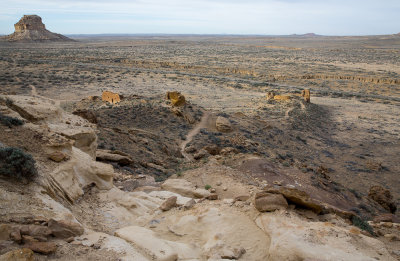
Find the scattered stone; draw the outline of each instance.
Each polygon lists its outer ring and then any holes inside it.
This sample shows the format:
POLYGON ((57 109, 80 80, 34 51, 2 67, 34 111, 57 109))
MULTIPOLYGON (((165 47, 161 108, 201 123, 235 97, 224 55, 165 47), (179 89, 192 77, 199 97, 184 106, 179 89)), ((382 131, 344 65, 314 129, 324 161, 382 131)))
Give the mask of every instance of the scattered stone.
POLYGON ((55 237, 62 238, 66 238, 83 235, 84 231, 83 227, 79 224, 79 223, 71 221, 65 220, 58 220, 50 219, 48 223, 48 227, 51 229, 52 233, 55 237))
POLYGON ((60 151, 56 151, 52 152, 52 153, 48 155, 48 158, 56 162, 60 162, 68 160, 69 156, 64 153, 60 151))
POLYGON ((20 231, 19 227, 13 227, 10 234, 10 239, 15 242, 17 243, 21 243, 22 239, 20 232, 20 231))
POLYGON ((6 224, 0 224, 0 240, 8 240, 10 239, 11 227, 10 225, 6 224))
POLYGON ((114 93, 110 91, 104 91, 102 94, 102 101, 109 102, 111 104, 115 104, 121 101, 120 97, 118 93, 114 93))
POLYGON ((32 250, 27 248, 20 248, 22 249, 18 249, 11 251, 10 251, 0 256, 0 261, 34 261, 34 254, 32 250))
POLYGON ((205 149, 201 149, 200 151, 193 155, 193 158, 196 160, 198 160, 205 157, 209 155, 209 154, 205 149))
POLYGON ((237 196, 233 199, 236 201, 247 201, 250 197, 250 195, 240 195, 238 196, 237 196))
POLYGON ((160 209, 164 211, 167 211, 176 206, 177 198, 176 196, 173 196, 171 197, 166 200, 161 204, 160 209))
POLYGON ((211 200, 218 200, 218 194, 212 194, 208 196, 207 195, 206 199, 211 200))
POLYGON ((173 106, 182 106, 186 104, 185 96, 183 96, 180 92, 174 91, 170 92, 167 92, 166 97, 169 101, 170 100, 173 106))
POLYGON ((45 226, 35 225, 24 225, 20 227, 20 234, 22 235, 26 235, 31 236, 42 241, 46 241, 47 239, 52 233, 51 229, 45 226))
POLYGON ((222 255, 221 253, 221 258, 224 259, 237 260, 241 258, 246 252, 247 251, 243 248, 241 248, 239 249, 236 248, 232 251, 228 249, 224 249, 222 255))
POLYGON ((215 188, 211 188, 209 189, 210 193, 216 193, 216 189, 215 188))
POLYGON ((202 148, 205 150, 210 154, 213 155, 217 155, 219 154, 221 150, 217 145, 213 144, 210 144, 202 148))
POLYGON ((216 127, 218 131, 223 132, 228 132, 232 131, 232 126, 231 122, 227 118, 220 116, 218 116, 216 120, 216 127))
POLYGON ((221 186, 222 184, 223 183, 219 181, 215 184, 218 186, 221 186))
POLYGON ((285 198, 280 194, 274 194, 266 192, 258 192, 260 193, 256 193, 255 198, 254 205, 257 210, 261 212, 270 211, 274 211, 280 209, 285 209, 289 206, 285 198))
POLYGON ((204 189, 198 188, 197 188, 192 184, 188 181, 184 179, 167 179, 161 186, 162 189, 173 192, 177 193, 183 196, 195 198, 202 198, 206 197, 210 195, 210 192, 204 189))
POLYGON ((185 203, 184 205, 184 209, 187 210, 191 209, 196 203, 197 202, 193 199, 191 199, 191 200, 185 203))
POLYGON ((235 154, 239 152, 236 148, 231 147, 227 147, 222 149, 221 148, 220 154, 222 155, 226 155, 231 153, 235 153, 235 154))
POLYGON ((368 197, 375 201, 379 204, 384 208, 392 213, 395 213, 397 209, 395 202, 393 201, 393 197, 391 194, 389 190, 387 190, 380 186, 372 186, 369 191, 368 197))
POLYGON ((24 244, 24 248, 26 248, 30 249, 35 252, 47 255, 53 253, 57 250, 57 246, 56 243, 52 242, 30 242, 26 244, 24 244))
POLYGON ((398 219, 397 220, 396 216, 390 213, 385 213, 387 214, 383 214, 375 217, 373 220, 374 223, 386 222, 399 223, 400 223, 398 219))
POLYGON ((70 237, 64 240, 68 243, 70 243, 74 241, 74 237, 70 237))
POLYGON ((397 235, 393 234, 385 234, 384 237, 388 239, 390 241, 400 241, 400 239, 397 235))
POLYGON ((128 165, 132 163, 133 163, 133 161, 131 157, 127 154, 119 151, 103 150, 99 149, 96 152, 96 160, 101 161, 117 162, 119 164, 125 166, 123 165, 128 165))

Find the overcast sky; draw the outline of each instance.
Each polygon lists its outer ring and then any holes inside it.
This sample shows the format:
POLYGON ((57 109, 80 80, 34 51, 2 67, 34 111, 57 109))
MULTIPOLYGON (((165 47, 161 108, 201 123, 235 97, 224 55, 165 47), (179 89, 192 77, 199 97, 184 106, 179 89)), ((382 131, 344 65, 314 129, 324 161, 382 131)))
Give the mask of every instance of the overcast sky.
POLYGON ((48 29, 54 32, 66 34, 105 33, 154 33, 187 34, 261 34, 274 35, 314 33, 325 35, 360 35, 391 34, 400 32, 400 0, 272 0, 133 0, 0 0, 0 34, 8 34, 14 31, 13 25, 25 14, 36 14, 41 16, 48 29))

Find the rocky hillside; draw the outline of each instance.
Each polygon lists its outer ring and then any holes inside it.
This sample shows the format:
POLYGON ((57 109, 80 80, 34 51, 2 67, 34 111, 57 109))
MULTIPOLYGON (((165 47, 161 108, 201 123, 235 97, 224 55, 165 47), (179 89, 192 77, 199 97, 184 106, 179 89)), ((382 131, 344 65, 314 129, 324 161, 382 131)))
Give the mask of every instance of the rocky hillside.
POLYGON ((3 39, 12 42, 41 42, 62 41, 75 41, 60 34, 53 33, 47 30, 42 22, 41 17, 34 15, 25 15, 14 25, 15 31, 13 34, 3 37, 3 39))
POLYGON ((196 152, 188 150, 190 141, 203 128, 212 126, 223 133, 231 133, 237 126, 231 123, 228 115, 214 116, 209 112, 198 113, 199 108, 184 102, 178 106, 172 101, 131 97, 116 105, 103 103, 92 97, 77 105, 90 104, 96 107, 95 113, 80 108, 73 114, 61 108, 59 102, 38 96, 1 95, 0 100, 0 242, 0 260, 208 260, 395 260, 399 258, 400 226, 392 213, 390 192, 376 186, 368 198, 358 198, 342 192, 339 185, 334 187, 321 169, 318 177, 291 167, 284 167, 259 155, 241 152, 237 148, 225 146, 221 149, 205 148, 199 149, 202 139, 192 145, 196 152), (361 206, 375 213, 374 220, 368 222, 352 210, 353 205, 361 206), (147 172, 151 170, 169 175, 165 181, 158 181, 147 172), (161 166, 175 156, 181 168, 171 163, 168 169, 161 166), (151 119, 156 126, 150 129, 149 114, 160 117, 151 119), (190 131, 180 131, 176 124, 185 125, 190 131), (119 147, 127 150, 129 140, 133 151, 118 151, 119 147), (171 128, 162 130, 158 126, 166 125, 171 121, 171 128), (145 157, 139 153, 138 143, 143 147, 145 157), (106 148, 98 149, 98 142, 103 143, 106 148), (312 179, 317 179, 318 186, 313 185, 312 179), (113 137, 123 135, 122 141, 113 137), (109 144, 118 148, 108 148, 109 144), (225 164, 230 161, 236 164, 225 164))

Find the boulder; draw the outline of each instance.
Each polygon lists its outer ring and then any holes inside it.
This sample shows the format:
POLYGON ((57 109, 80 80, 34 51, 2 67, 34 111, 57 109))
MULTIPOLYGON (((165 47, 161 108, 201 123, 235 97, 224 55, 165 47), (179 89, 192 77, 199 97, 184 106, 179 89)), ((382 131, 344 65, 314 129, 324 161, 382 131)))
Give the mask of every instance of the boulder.
POLYGON ((318 202, 310 197, 306 192, 295 188, 281 187, 279 188, 268 188, 264 191, 266 192, 276 194, 282 194, 286 200, 290 203, 294 204, 303 208, 311 209, 313 211, 318 214, 321 213, 324 207, 318 202))
POLYGON ((22 249, 18 249, 10 251, 2 255, 0 255, 0 261, 34 261, 34 254, 32 250, 27 248, 20 248, 22 249))
POLYGON ((210 192, 204 189, 197 188, 192 184, 188 181, 184 179, 167 179, 161 186, 162 189, 177 193, 184 196, 194 198, 202 198, 206 197, 210 195, 210 192))
POLYGON ((89 155, 74 147, 73 146, 71 158, 68 162, 62 162, 51 172, 46 176, 48 183, 47 189, 54 194, 73 202, 84 194, 83 188, 88 185, 95 184, 100 189, 111 189, 113 186, 113 181, 114 171, 112 165, 94 161, 89 155))
POLYGON ((177 198, 176 196, 173 196, 171 197, 166 200, 161 204, 160 209, 164 211, 167 211, 176 206, 177 198))
POLYGON ((42 254, 48 255, 55 252, 57 250, 57 246, 56 243, 52 242, 36 242, 32 241, 32 242, 27 243, 22 247, 30 249, 35 252, 42 254))
POLYGON ((282 194, 274 194, 266 192, 258 192, 260 193, 256 193, 255 198, 254 205, 257 210, 261 212, 270 211, 274 211, 280 209, 285 209, 289 206, 286 200, 283 196, 282 194))
POLYGON ((82 235, 84 232, 84 228, 77 222, 76 222, 69 220, 60 220, 50 219, 48 222, 48 227, 51 231, 54 236, 58 238, 66 238, 78 236, 82 235))
POLYGON ((231 122, 227 118, 220 116, 218 116, 216 120, 216 129, 221 132, 228 132, 232 131, 232 126, 231 122))
POLYGON ((62 110, 56 104, 53 100, 41 97, 37 97, 16 95, 9 95, 4 97, 12 101, 8 106, 13 110, 19 113, 21 117, 29 121, 34 122, 39 122, 45 120, 51 120, 61 118, 62 114, 62 110))
POLYGON ((174 91, 170 92, 167 92, 166 97, 169 101, 170 100, 173 106, 182 106, 186 104, 185 96, 183 96, 180 92, 174 91))
POLYGON ((31 236, 34 238, 40 239, 41 240, 45 239, 51 235, 52 233, 52 232, 49 228, 45 226, 35 225, 24 225, 20 226, 20 234, 22 235, 26 235, 31 236))
POLYGON ((393 197, 390 192, 391 191, 387 190, 380 186, 372 186, 369 191, 368 197, 375 201, 376 202, 391 213, 395 213, 397 209, 395 202, 393 201, 393 197))
POLYGON ((121 165, 128 165, 132 163, 134 163, 133 162, 132 158, 128 155, 124 153, 118 152, 120 151, 102 150, 97 150, 96 153, 96 159, 100 161, 105 161, 116 162, 121 165))

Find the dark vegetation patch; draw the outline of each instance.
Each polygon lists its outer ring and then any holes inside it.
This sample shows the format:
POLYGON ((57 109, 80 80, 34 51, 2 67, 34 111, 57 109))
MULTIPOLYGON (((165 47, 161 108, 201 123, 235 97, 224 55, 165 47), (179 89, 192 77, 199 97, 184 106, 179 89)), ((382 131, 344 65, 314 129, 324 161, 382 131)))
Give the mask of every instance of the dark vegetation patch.
POLYGON ((33 179, 37 175, 37 171, 35 165, 35 161, 31 155, 18 148, 12 147, 8 147, 4 148, 0 148, 0 174, 3 175, 21 180, 21 179, 25 179, 29 181, 33 179))

